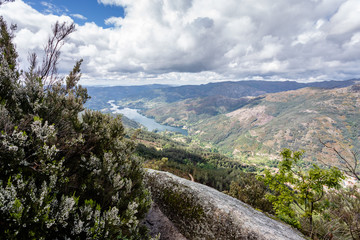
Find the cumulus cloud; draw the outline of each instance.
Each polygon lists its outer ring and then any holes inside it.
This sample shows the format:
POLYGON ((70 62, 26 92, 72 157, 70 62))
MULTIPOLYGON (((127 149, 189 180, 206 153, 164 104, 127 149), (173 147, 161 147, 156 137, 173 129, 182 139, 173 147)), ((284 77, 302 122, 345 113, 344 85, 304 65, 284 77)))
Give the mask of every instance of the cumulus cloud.
POLYGON ((4 17, 4 19, 8 21, 9 25, 11 23, 18 25, 17 26, 16 36, 14 40, 19 56, 20 66, 26 69, 28 65, 27 62, 28 54, 34 52, 41 56, 43 48, 46 43, 48 38, 51 34, 51 27, 56 21, 65 22, 72 22, 72 19, 70 17, 63 15, 61 16, 50 14, 45 15, 35 10, 30 6, 21 1, 16 1, 14 2, 5 4, 0 7, 0 15, 4 17))
MULTIPOLYGON (((84 58, 84 83, 115 84, 145 84, 154 82, 175 84, 244 79, 261 79, 282 80, 291 79, 305 81, 340 79, 359 77, 360 31, 360 0, 329 0, 325 1, 307 0, 299 1, 277 0, 276 2, 268 0, 230 0, 226 1, 206 0, 98 0, 98 4, 122 6, 125 8, 125 17, 111 16, 103 21, 111 28, 102 28, 90 22, 78 27, 62 50, 64 62, 60 69, 67 69, 77 58, 84 58)), ((21 57, 26 49, 41 49, 49 33, 51 23, 57 20, 71 21, 70 17, 39 13, 20 0, 0 7, 0 12, 7 20, 19 24, 16 41, 21 57)))

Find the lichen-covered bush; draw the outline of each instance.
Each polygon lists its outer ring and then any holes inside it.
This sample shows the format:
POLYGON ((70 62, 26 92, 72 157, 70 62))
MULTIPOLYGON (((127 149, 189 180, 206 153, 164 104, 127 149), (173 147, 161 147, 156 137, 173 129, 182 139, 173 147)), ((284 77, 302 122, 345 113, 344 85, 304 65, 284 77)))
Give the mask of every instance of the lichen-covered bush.
POLYGON ((120 118, 114 118, 99 112, 85 111, 83 105, 89 97, 86 90, 77 84, 80 78, 80 60, 66 79, 65 83, 54 74, 56 70, 56 61, 51 57, 60 55, 57 46, 61 46, 61 42, 72 30, 73 25, 56 24, 53 29, 54 37, 49 39, 42 67, 37 67, 36 56, 32 56, 30 70, 24 74, 17 69, 15 48, 11 42, 12 36, 3 19, 0 18, 1 31, 0 46, 0 200, 0 239, 147 239, 146 231, 140 227, 139 222, 145 215, 150 205, 150 196, 143 184, 143 171, 141 161, 133 154, 134 148, 133 142, 125 138, 124 131, 120 118))

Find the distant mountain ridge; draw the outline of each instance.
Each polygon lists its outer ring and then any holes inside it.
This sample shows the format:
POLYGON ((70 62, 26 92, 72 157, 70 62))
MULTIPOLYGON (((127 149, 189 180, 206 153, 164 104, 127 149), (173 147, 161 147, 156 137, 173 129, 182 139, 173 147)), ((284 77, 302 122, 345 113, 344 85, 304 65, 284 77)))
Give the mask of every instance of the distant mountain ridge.
POLYGON ((293 81, 261 81, 249 80, 247 81, 241 81, 231 82, 233 81, 214 83, 210 83, 202 85, 189 85, 176 87, 166 88, 162 89, 162 91, 166 91, 173 94, 167 94, 170 95, 176 96, 179 98, 169 99, 168 98, 169 102, 177 101, 181 99, 195 98, 199 97, 216 96, 216 95, 229 97, 230 98, 237 98, 247 96, 256 96, 261 95, 267 93, 273 93, 291 90, 294 90, 306 87, 313 87, 324 88, 328 89, 335 88, 344 87, 352 85, 357 80, 337 81, 330 81, 307 83, 300 83, 293 81))
POLYGON ((213 96, 223 96, 229 98, 241 98, 247 96, 257 96, 269 93, 273 93, 291 90, 294 90, 306 87, 314 87, 330 89, 333 88, 346 87, 352 85, 359 80, 355 79, 342 81, 330 81, 306 83, 300 83, 293 81, 265 81, 249 80, 245 81, 209 83, 208 84, 196 85, 173 86, 156 84, 152 85, 134 86, 93 87, 95 86, 87 87, 89 95, 93 98, 88 101, 86 106, 93 109, 99 110, 108 106, 107 101, 111 100, 127 102, 133 101, 133 104, 129 107, 135 107, 144 109, 149 108, 145 102, 150 101, 169 103, 175 102, 187 99, 198 98, 213 96))

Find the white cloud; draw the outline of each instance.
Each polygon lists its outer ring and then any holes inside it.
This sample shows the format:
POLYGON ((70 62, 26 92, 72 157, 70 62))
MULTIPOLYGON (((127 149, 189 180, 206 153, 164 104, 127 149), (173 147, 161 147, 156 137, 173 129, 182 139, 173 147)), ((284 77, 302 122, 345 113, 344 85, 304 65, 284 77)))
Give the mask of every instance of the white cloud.
POLYGON ((49 2, 42 1, 41 4, 42 5, 47 8, 44 11, 44 13, 49 14, 56 14, 61 15, 65 13, 66 12, 68 12, 68 9, 64 8, 61 8, 56 5, 49 2))
POLYGON ((34 52, 41 56, 43 48, 48 38, 51 34, 51 26, 57 21, 64 22, 72 22, 72 18, 65 16, 59 16, 51 14, 44 15, 35 10, 30 6, 21 1, 16 1, 14 2, 5 4, 0 7, 0 15, 4 17, 4 19, 8 21, 9 24, 12 23, 16 24, 18 29, 14 41, 19 55, 20 65, 23 68, 27 68, 27 58, 29 53, 34 52))
POLYGON ((71 14, 72 17, 77 18, 81 20, 86 20, 88 19, 84 16, 80 14, 71 14))
POLYGON ((355 30, 360 30, 360 1, 356 0, 349 0, 342 4, 341 6, 336 13, 331 17, 330 22, 332 23, 330 33, 333 34, 342 34, 350 32, 352 32, 355 30))
POLYGON ((124 2, 126 2, 126 0, 125 1, 123 0, 98 0, 96 1, 100 4, 108 5, 121 6, 125 4, 124 2))
MULTIPOLYGON (((89 22, 77 28, 63 49, 61 70, 67 72, 76 59, 84 58, 84 64, 82 68, 84 75, 83 83, 107 83, 132 84, 158 82, 178 84, 183 83, 196 83, 236 79, 295 79, 306 81, 359 77, 360 31, 360 0, 337 0, 317 1, 309 0, 297 1, 277 0, 276 2, 268 0, 230 0, 226 1, 206 0, 97 0, 100 4, 123 6, 126 14, 124 18, 112 17, 103 20, 112 28, 105 29, 89 22)), ((19 27, 15 41, 23 60, 29 50, 39 51, 50 33, 50 26, 57 20, 71 21, 70 17, 39 13, 20 0, 1 6, 0 13, 10 22, 17 23, 19 27)))
POLYGON ((123 22, 123 18, 121 17, 112 17, 105 19, 105 21, 104 21, 106 25, 113 25, 117 27, 121 27, 121 26, 123 22))

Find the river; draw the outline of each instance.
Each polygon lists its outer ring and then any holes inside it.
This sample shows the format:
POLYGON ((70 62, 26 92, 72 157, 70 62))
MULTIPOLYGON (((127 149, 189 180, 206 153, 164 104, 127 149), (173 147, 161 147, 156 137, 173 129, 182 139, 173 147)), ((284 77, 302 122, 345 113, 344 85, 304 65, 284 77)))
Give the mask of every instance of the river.
POLYGON ((116 105, 114 100, 111 100, 107 102, 111 105, 110 111, 115 114, 121 114, 132 120, 137 122, 144 126, 150 131, 156 130, 161 131, 171 131, 180 133, 184 135, 188 134, 187 130, 181 128, 164 125, 158 123, 153 119, 147 117, 139 113, 137 109, 126 108, 120 109, 119 110, 119 106, 116 105))

